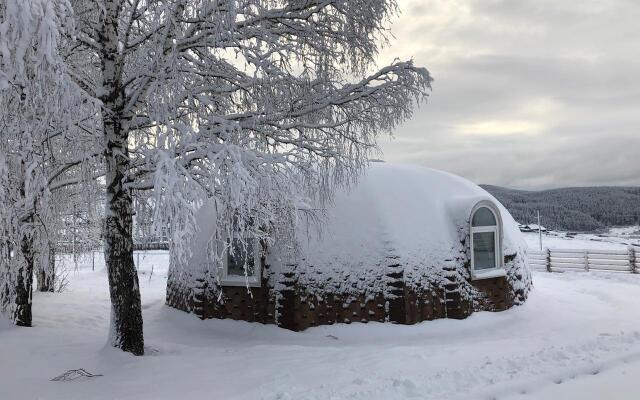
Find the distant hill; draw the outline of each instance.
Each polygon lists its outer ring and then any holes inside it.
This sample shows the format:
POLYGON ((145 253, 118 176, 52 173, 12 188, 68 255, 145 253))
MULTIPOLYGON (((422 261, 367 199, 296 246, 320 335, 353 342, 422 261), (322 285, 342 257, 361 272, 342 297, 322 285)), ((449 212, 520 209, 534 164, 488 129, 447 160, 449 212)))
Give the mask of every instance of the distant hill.
POLYGON ((590 187, 564 188, 540 191, 531 191, 517 190, 488 185, 480 185, 499 200, 510 212, 517 221, 524 224, 537 222, 536 212, 540 210, 542 225, 550 229, 568 231, 598 231, 613 226, 621 226, 632 225, 640 223, 640 187, 590 187))

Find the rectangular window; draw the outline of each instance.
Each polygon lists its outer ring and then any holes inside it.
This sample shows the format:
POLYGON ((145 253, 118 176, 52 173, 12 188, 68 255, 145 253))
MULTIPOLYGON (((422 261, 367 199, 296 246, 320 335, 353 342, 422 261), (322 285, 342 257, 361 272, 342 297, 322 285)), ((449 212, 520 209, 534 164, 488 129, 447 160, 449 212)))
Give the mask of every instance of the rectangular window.
POLYGON ((221 282, 222 286, 240 286, 261 287, 261 257, 262 255, 260 243, 256 240, 250 239, 244 239, 244 245, 240 239, 234 239, 230 242, 223 259, 221 282))
POLYGON ((231 250, 227 254, 227 276, 234 276, 245 277, 245 266, 246 268, 246 275, 250 276, 254 275, 255 269, 255 257, 253 241, 249 239, 245 246, 243 246, 239 239, 234 239, 231 244, 231 250))
POLYGON ((473 235, 473 247, 474 269, 479 271, 480 270, 492 269, 497 268, 496 264, 495 239, 495 232, 475 232, 473 235))

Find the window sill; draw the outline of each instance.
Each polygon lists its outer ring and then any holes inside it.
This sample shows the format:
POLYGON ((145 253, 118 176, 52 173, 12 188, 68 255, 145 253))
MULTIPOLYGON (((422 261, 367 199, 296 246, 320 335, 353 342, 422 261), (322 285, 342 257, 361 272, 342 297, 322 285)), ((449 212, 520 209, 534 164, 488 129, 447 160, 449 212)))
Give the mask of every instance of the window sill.
POLYGON ((478 280, 496 278, 500 277, 504 277, 506 276, 506 272, 504 269, 500 268, 501 269, 494 269, 482 271, 476 271, 472 272, 472 280, 478 280))
POLYGON ((220 285, 224 287, 262 287, 260 280, 255 278, 250 278, 248 281, 241 277, 237 279, 233 279, 227 278, 221 280, 220 285))

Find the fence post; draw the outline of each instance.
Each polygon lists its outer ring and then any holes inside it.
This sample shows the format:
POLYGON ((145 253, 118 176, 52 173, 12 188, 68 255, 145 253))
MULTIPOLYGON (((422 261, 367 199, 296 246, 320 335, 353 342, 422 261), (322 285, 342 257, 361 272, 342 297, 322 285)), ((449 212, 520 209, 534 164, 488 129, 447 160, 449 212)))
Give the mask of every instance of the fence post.
POLYGON ((589 265, 588 250, 585 250, 584 259, 585 267, 585 271, 589 272, 589 265))
POLYGON ((551 251, 548 247, 547 249, 546 266, 547 272, 552 272, 551 267, 551 251))
POLYGON ((639 273, 637 272, 636 261, 636 254, 634 246, 629 246, 628 249, 629 255, 630 271, 633 273, 639 273))

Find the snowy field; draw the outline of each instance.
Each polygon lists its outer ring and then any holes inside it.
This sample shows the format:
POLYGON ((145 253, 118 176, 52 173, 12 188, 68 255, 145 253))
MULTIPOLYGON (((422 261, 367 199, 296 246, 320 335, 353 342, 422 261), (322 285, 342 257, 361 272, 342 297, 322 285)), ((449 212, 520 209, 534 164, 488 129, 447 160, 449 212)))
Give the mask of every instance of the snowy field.
MULTIPOLYGON (((543 233, 542 238, 542 244, 543 248, 559 249, 588 249, 611 250, 625 250, 629 245, 636 246, 640 251, 640 226, 633 226, 622 228, 613 228, 604 234, 577 234, 568 236, 565 232, 555 232, 543 233)), ((539 234, 535 232, 523 233, 529 248, 535 250, 539 250, 540 246, 539 241, 539 234)))
POLYGON ((636 399, 640 390, 640 275, 605 273, 534 273, 534 289, 527 304, 502 313, 478 312, 465 321, 440 320, 409 326, 372 323, 319 327, 298 334, 271 326, 225 320, 201 320, 163 305, 167 258, 163 252, 150 252, 139 259, 148 357, 136 357, 105 347, 109 313, 107 277, 99 259, 93 272, 90 258, 80 260, 78 271, 71 272, 68 290, 60 294, 34 294, 34 328, 15 328, 0 318, 0 399, 324 399, 363 399, 370 400, 409 399, 636 399), (103 376, 66 382, 49 381, 67 370, 81 368, 103 376))

